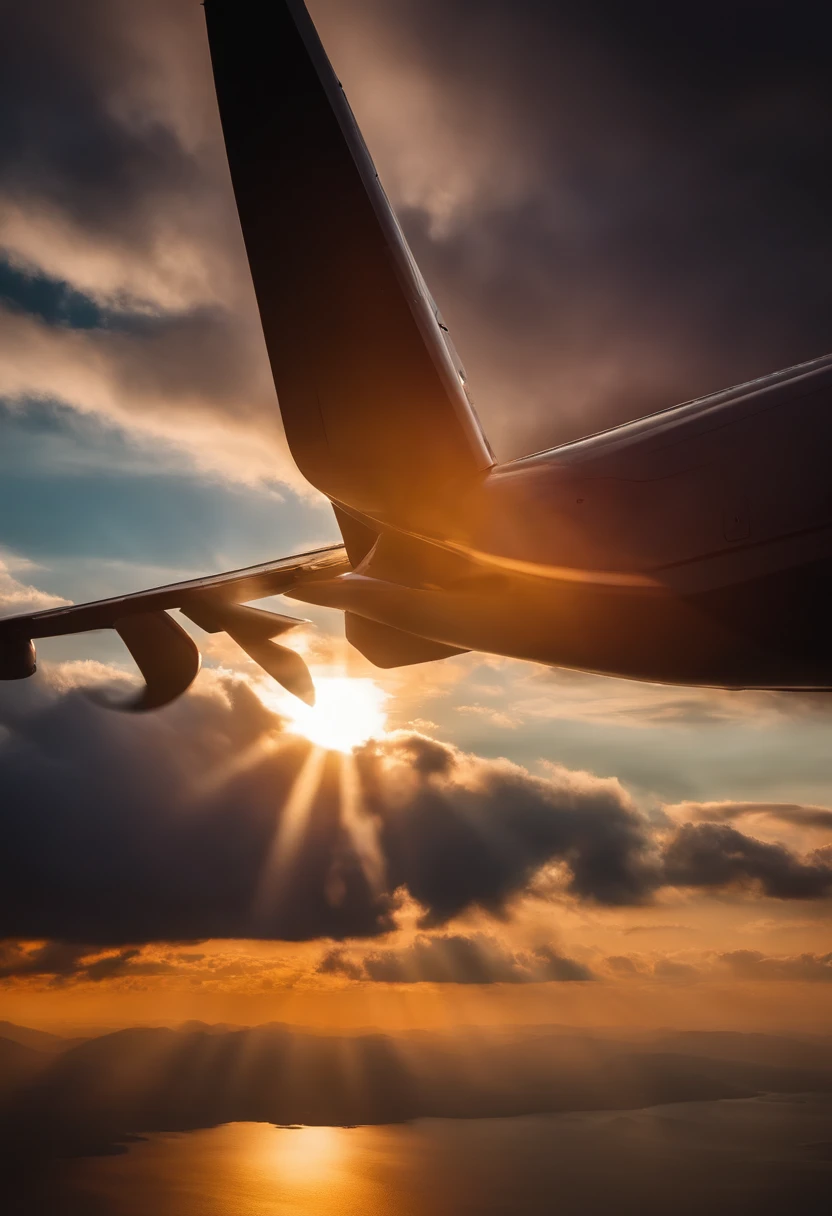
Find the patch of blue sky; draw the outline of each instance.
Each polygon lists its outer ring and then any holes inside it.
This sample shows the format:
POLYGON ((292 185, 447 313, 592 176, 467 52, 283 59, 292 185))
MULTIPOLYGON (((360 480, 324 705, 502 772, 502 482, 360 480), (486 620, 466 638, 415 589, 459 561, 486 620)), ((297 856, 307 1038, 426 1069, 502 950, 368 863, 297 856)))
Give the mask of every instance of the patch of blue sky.
POLYGON ((36 318, 47 325, 79 330, 103 329, 142 333, 151 327, 169 325, 179 314, 153 308, 145 302, 129 296, 110 300, 105 304, 80 291, 67 281, 52 277, 42 272, 25 268, 0 255, 0 305, 36 318))
POLYGON ((475 664, 456 685, 439 687, 435 696, 425 698, 419 712, 441 726, 441 735, 466 751, 488 758, 505 757, 538 772, 542 761, 621 780, 643 807, 656 803, 729 799, 779 801, 823 805, 832 804, 832 768, 829 761, 829 741, 832 728, 832 696, 827 707, 821 699, 812 709, 785 693, 769 711, 751 695, 715 693, 710 713, 706 690, 657 687, 577 673, 558 673, 528 664, 500 661, 475 664), (564 688, 583 690, 595 708, 589 710, 579 698, 564 699, 564 688), (663 717, 656 697, 663 697, 680 712, 674 717, 663 717))
POLYGON ((0 259, 0 303, 38 317, 44 322, 51 325, 65 325, 72 328, 87 329, 105 327, 108 321, 108 311, 100 307, 94 300, 75 289, 67 282, 34 272, 28 272, 4 259, 0 259))
MULTIPOLYGON (((331 512, 281 486, 246 486, 199 473, 174 447, 145 440, 54 402, 28 402, 25 409, 0 404, 0 546, 65 574, 85 566, 85 583, 97 564, 96 592, 110 594, 136 588, 149 570, 177 577, 246 565, 338 540, 338 531, 331 512)), ((73 585, 55 586, 52 577, 38 580, 46 590, 78 599, 73 585)))

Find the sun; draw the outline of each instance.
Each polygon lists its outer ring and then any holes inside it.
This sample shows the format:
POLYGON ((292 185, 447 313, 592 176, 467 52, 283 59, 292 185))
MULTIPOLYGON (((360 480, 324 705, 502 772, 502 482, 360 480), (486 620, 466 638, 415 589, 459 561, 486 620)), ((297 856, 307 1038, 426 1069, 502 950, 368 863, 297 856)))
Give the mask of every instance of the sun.
POLYGON ((263 698, 287 720, 289 731, 300 735, 323 749, 349 753, 369 740, 384 734, 386 726, 386 703, 389 695, 368 678, 332 677, 315 678, 316 702, 315 707, 309 707, 299 700, 281 693, 277 698, 263 698))

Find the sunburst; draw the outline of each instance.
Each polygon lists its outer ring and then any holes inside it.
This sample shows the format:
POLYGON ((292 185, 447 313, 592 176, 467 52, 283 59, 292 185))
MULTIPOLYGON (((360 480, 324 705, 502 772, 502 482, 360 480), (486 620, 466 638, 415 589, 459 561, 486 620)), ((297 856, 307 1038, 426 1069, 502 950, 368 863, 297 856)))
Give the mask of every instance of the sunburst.
POLYGON ((261 699, 287 721, 287 729, 323 749, 348 754, 368 741, 385 734, 387 693, 370 678, 351 678, 344 676, 324 676, 315 678, 316 704, 312 708, 272 686, 260 685, 257 690, 261 699))

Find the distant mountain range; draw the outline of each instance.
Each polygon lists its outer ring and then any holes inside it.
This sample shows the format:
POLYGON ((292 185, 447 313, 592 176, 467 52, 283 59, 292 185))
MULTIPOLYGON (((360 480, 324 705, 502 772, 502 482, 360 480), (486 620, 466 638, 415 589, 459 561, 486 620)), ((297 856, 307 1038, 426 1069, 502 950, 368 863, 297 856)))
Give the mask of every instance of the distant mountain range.
POLYGON ((135 1134, 203 1128, 230 1122, 343 1125, 395 1123, 425 1117, 466 1119, 581 1110, 630 1109, 698 1100, 751 1097, 761 1093, 832 1092, 832 1038, 804 1039, 752 1034, 676 1032, 617 1038, 541 1028, 459 1034, 416 1033, 395 1037, 369 1032, 347 1037, 306 1032, 278 1024, 255 1028, 211 1027, 192 1023, 180 1028, 133 1028, 85 1039, 70 1039, 0 1023, 0 1143, 7 1158, 18 1163, 49 1157, 120 1151, 118 1146, 135 1134))

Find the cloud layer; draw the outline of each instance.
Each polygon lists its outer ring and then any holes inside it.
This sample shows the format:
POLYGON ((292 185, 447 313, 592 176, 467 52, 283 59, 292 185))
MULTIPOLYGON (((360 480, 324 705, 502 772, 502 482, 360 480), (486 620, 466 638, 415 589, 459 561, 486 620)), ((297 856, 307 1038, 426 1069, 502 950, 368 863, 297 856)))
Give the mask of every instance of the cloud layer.
MULTIPOLYGON (((592 4, 449 0, 357 0, 347 18, 336 0, 310 0, 310 6, 434 290, 452 323, 489 428, 504 454, 551 443, 824 351, 829 345, 828 217, 832 188, 825 149, 832 99, 825 57, 830 20, 821 6, 800 0, 781 21, 781 6, 706 2, 672 22, 641 1, 622 15, 612 0, 592 4)), ((37 7, 9 5, 0 55, 0 249, 9 267, 29 280, 7 288, 0 321, 0 395, 55 397, 186 449, 201 466, 243 479, 297 478, 286 453, 234 207, 214 97, 201 8, 190 0, 41 0, 37 7), (60 318, 33 303, 32 285, 42 293, 76 293, 60 318)))
POLYGON ((133 5, 127 0, 46 0, 36 11, 15 5, 6 15, 0 59, 0 109, 5 117, 0 143, 0 395, 24 406, 27 399, 52 398, 186 450, 202 468, 243 480, 286 479, 300 483, 286 451, 233 199, 216 108, 201 8, 184 0, 133 5))
MULTIPOLYGON (((365 88, 359 70, 347 75, 385 175, 392 178, 439 300, 449 317, 487 420, 502 448, 516 451, 586 432, 817 354, 830 347, 827 214, 832 184, 823 146, 832 110, 832 90, 821 49, 831 33, 828 13, 806 0, 783 17, 783 6, 705 2, 677 17, 642 2, 623 10, 612 0, 597 3, 407 0, 393 7, 367 1, 360 8, 389 35, 383 47, 403 62, 378 85, 379 64, 370 64, 365 88), (386 98, 386 117, 372 101, 371 91, 386 98)), ((321 0, 322 15, 335 8, 321 0)))
POLYGON ((409 946, 368 952, 357 958, 338 947, 329 951, 318 964, 318 972, 325 975, 342 975, 348 979, 378 983, 489 984, 513 984, 586 981, 595 978, 589 968, 548 946, 516 951, 494 936, 483 934, 457 935, 419 935, 409 946))
MULTIPOLYGON (((204 673, 197 691, 163 713, 137 720, 98 710, 76 686, 80 679, 113 680, 114 673, 84 664, 55 669, 51 676, 0 691, 0 776, 5 808, 0 827, 0 938, 110 945, 218 938, 306 939, 375 937, 391 931, 404 896, 420 905, 422 928, 441 927, 473 909, 504 919, 524 896, 615 908, 650 904, 667 887, 714 893, 729 891, 784 900, 820 900, 832 891, 832 859, 824 848, 804 857, 721 824, 689 823, 678 826, 646 817, 616 781, 554 768, 543 778, 507 761, 479 758, 420 735, 399 732, 367 745, 349 758, 322 752, 287 732, 244 682, 204 673)), ((448 947, 446 938, 403 957, 380 955, 373 967, 424 967, 448 947)), ((496 971, 561 965, 555 955, 530 961, 491 956, 496 971)), ((489 954, 481 940, 473 953, 489 954)))

